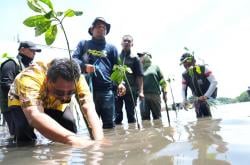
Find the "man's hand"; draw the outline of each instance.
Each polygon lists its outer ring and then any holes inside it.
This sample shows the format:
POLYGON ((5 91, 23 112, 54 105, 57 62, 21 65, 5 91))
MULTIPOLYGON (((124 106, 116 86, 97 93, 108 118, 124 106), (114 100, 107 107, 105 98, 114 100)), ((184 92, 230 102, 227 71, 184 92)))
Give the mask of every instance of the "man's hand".
POLYGON ((143 92, 139 92, 139 100, 143 100, 144 98, 144 93, 143 92))
POLYGON ((91 73, 95 72, 95 66, 90 64, 85 64, 85 72, 87 73, 91 73))
POLYGON ((126 93, 126 88, 122 83, 118 85, 117 92, 118 96, 124 96, 126 93))
POLYGON ((201 101, 206 101, 208 99, 207 96, 201 96, 197 99, 201 101))

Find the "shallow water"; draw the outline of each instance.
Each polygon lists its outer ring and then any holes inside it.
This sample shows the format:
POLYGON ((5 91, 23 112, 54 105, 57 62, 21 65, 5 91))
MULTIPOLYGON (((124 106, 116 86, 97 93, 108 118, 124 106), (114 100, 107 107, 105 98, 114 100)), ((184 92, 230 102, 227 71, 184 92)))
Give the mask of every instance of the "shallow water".
MULTIPOLYGON (((118 125, 114 130, 105 130, 105 136, 112 142, 112 146, 104 146, 97 144, 84 149, 73 148, 63 145, 49 142, 42 137, 40 137, 37 145, 26 147, 17 147, 14 145, 8 146, 6 128, 0 126, 0 164, 16 165, 21 164, 88 164, 122 165, 131 164, 141 165, 148 164, 160 165, 164 164, 175 165, 201 165, 205 164, 220 165, 248 165, 250 161, 250 135, 249 131, 250 121, 250 103, 235 104, 218 106, 212 110, 213 118, 209 119, 196 120, 194 110, 187 111, 179 110, 176 117, 176 112, 170 111, 171 125, 170 127, 167 121, 166 112, 162 112, 162 120, 152 121, 147 121, 140 123, 140 130, 136 124, 127 125, 125 120, 124 125, 118 125)), ((86 130, 81 125, 80 135, 87 136, 86 130)))

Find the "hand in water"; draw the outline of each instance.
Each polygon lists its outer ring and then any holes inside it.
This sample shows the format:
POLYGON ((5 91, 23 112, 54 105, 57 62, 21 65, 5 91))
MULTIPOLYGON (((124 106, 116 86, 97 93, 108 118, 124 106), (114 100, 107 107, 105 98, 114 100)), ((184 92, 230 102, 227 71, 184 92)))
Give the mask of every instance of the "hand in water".
POLYGON ((81 148, 86 148, 92 146, 100 147, 104 147, 111 146, 112 144, 112 142, 110 140, 106 139, 105 138, 101 140, 97 140, 85 139, 80 137, 74 136, 73 138, 73 135, 71 139, 72 139, 71 145, 72 147, 81 148))

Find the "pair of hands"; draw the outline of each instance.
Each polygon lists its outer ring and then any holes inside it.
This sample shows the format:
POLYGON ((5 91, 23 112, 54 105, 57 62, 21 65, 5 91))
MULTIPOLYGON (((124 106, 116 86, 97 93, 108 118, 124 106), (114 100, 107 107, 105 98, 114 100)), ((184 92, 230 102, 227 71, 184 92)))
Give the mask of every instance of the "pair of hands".
MULTIPOLYGON (((193 107, 192 103, 188 102, 190 101, 184 100, 182 104, 183 108, 187 111, 189 109, 193 108, 193 107)), ((204 101, 202 102, 207 101, 208 97, 206 96, 201 96, 199 97, 198 97, 197 101, 204 101)))
POLYGON ((70 140, 69 143, 72 147, 81 148, 86 148, 92 146, 101 146, 99 147, 105 146, 103 147, 107 146, 111 146, 112 144, 113 143, 109 140, 104 138, 100 140, 95 140, 85 139, 81 137, 75 136, 77 135, 73 135, 68 139, 70 140))

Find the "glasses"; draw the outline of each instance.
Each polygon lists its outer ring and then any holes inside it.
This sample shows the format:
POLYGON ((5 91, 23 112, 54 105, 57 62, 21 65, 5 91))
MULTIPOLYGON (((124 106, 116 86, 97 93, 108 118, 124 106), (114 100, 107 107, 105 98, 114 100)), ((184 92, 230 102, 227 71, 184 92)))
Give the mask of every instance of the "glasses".
POLYGON ((53 92, 55 96, 56 95, 58 97, 66 97, 64 96, 71 97, 75 92, 75 90, 66 91, 53 88, 53 92))

